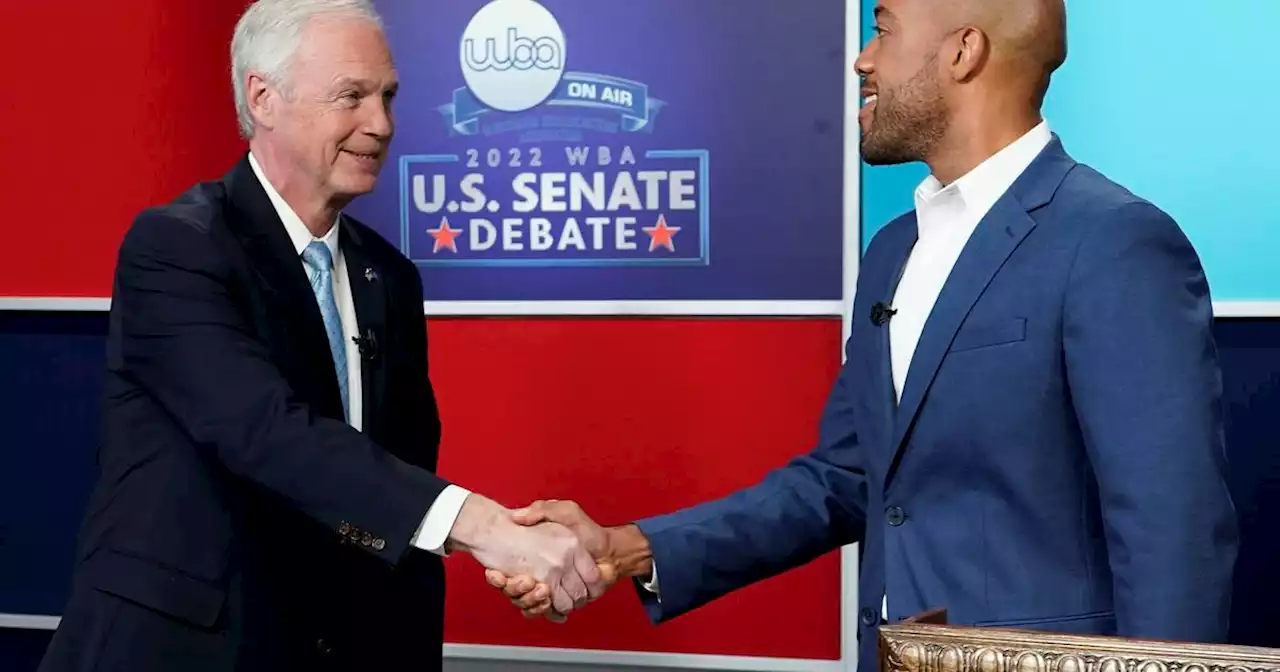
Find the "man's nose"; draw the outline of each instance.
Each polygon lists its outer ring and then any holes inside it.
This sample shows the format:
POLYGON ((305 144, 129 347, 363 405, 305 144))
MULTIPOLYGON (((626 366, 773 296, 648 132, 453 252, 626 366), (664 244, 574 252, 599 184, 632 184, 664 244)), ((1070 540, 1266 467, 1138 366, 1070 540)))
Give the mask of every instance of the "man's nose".
POLYGON ((365 131, 371 135, 381 138, 390 138, 394 129, 394 124, 389 106, 386 102, 380 100, 372 104, 372 108, 367 121, 365 131))
POLYGON ((872 51, 874 47, 874 42, 868 44, 865 48, 861 50, 857 58, 854 63, 854 69, 857 74, 865 78, 874 72, 874 62, 872 58, 872 51))

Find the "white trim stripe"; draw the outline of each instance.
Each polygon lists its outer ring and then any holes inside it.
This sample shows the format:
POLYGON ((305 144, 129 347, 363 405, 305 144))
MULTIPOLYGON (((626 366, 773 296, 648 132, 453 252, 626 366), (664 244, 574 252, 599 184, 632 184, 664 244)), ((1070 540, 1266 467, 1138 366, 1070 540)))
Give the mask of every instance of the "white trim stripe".
POLYGON ((444 657, 456 659, 517 661, 534 663, 583 664, 607 666, 658 667, 690 669, 774 672, 842 672, 840 661, 737 656, 570 649, 531 647, 445 644, 444 657))
MULTIPOLYGON (((853 67, 861 50, 861 31, 862 27, 861 0, 845 0, 845 65, 843 135, 843 174, 844 178, 843 227, 844 233, 841 322, 840 361, 844 363, 844 345, 850 335, 852 309, 862 250, 860 127, 858 117, 861 104, 860 79, 853 67)), ((859 651, 858 633, 859 583, 858 544, 851 544, 840 549, 840 634, 841 668, 844 672, 857 672, 859 651)))
MULTIPOLYGON (((753 316, 840 317, 845 309, 840 300, 792 300, 770 301, 748 300, 728 300, 724 301, 554 301, 424 302, 424 316, 618 316, 753 316)), ((0 297, 0 311, 33 311, 102 312, 110 310, 111 301, 107 298, 33 297, 0 297)))
POLYGON ((578 301, 428 302, 423 305, 426 316, 681 316, 840 317, 842 310, 842 301, 763 301, 737 300, 733 301, 578 301))
MULTIPOLYGON (((511 661, 542 663, 609 665, 690 669, 777 672, 841 672, 839 661, 736 656, 616 651, 537 647, 455 644, 445 643, 443 657, 449 659, 511 661)), ((0 613, 0 629, 56 630, 61 618, 55 616, 0 613)))
POLYGON ((1243 318, 1280 317, 1280 301, 1244 301, 1229 300, 1225 301, 1213 301, 1214 316, 1218 318, 1243 318))
MULTIPOLYGON (((441 317, 464 316, 683 316, 835 317, 847 318, 852 303, 858 264, 856 260, 846 263, 846 297, 843 301, 829 300, 792 300, 770 301, 740 300, 712 301, 572 301, 424 302, 424 315, 441 317)), ((0 311, 61 312, 104 312, 110 309, 110 299, 87 297, 0 297, 0 311)), ((1280 301, 1246 301, 1225 300, 1212 302, 1216 318, 1280 318, 1280 301)))
POLYGON ((56 616, 19 614, 0 613, 0 629, 54 630, 58 627, 61 618, 56 616))
POLYGON ((0 297, 0 311, 97 312, 107 312, 110 308, 110 298, 43 297, 0 297))

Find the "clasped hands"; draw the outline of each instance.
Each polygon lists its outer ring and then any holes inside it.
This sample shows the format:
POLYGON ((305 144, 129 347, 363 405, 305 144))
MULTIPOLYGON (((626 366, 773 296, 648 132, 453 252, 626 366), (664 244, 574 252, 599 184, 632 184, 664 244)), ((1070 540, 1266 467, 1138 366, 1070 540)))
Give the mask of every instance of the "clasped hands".
POLYGON ((513 548, 529 548, 520 537, 535 535, 550 541, 549 550, 542 562, 524 552, 508 559, 471 548, 474 558, 487 568, 486 579, 490 585, 503 591, 527 618, 543 616, 554 622, 563 622, 571 612, 598 598, 625 572, 631 576, 644 560, 637 564, 635 557, 642 554, 630 553, 633 557, 622 560, 617 553, 625 546, 635 546, 626 539, 639 536, 638 530, 623 528, 604 528, 597 524, 573 501, 541 500, 521 509, 505 512, 504 516, 512 525, 501 525, 501 533, 508 536, 502 546, 513 548))

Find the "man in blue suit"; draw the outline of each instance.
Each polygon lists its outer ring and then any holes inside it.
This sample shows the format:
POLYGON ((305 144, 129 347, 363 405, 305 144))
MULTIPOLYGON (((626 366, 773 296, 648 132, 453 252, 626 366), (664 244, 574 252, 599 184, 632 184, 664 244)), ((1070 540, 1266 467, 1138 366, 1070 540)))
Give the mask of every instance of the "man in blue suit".
POLYGON ((241 18, 231 43, 236 107, 249 151, 224 179, 196 185, 173 203, 143 211, 126 235, 119 255, 108 337, 103 441, 97 456, 101 473, 84 522, 70 600, 41 667, 42 672, 256 672, 441 669, 444 609, 444 556, 452 547, 490 567, 541 575, 560 607, 571 610, 600 588, 596 564, 573 533, 558 524, 533 528, 515 524, 502 506, 435 474, 441 426, 429 377, 421 282, 416 268, 376 232, 341 212, 348 202, 373 189, 393 135, 392 102, 398 82, 378 16, 366 0, 259 0, 241 18))
MULTIPOLYGON (((538 502, 521 514, 524 521, 555 520, 573 527, 596 556, 637 580, 640 596, 654 621, 669 620, 750 583, 775 575, 852 542, 862 542, 858 629, 862 670, 873 668, 878 625, 944 607, 951 623, 1211 642, 1225 639, 1238 530, 1225 478, 1220 396, 1209 290, 1195 251, 1170 216, 1069 156, 1039 114, 1051 75, 1065 58, 1065 11, 1061 0, 882 0, 876 8, 876 34, 856 61, 866 102, 860 113, 863 157, 872 165, 924 160, 933 172, 915 192, 916 208, 879 231, 862 261, 845 361, 826 408, 817 447, 747 490, 679 512, 604 530, 569 502, 538 502)), ((491 573, 490 579, 531 614, 553 614, 534 581, 491 573)))

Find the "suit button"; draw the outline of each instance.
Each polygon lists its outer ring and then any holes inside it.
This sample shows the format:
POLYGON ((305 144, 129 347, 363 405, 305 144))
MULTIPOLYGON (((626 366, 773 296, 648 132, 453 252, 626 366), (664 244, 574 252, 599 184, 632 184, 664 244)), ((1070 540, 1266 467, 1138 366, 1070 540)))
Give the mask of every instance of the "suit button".
POLYGON ((338 530, 339 534, 345 537, 350 533, 351 529, 351 525, 344 521, 339 525, 338 530))
POLYGON ((372 535, 365 531, 362 536, 360 542, 364 546, 371 546, 373 539, 372 535))
POLYGON ((384 539, 380 538, 375 538, 372 543, 372 547, 377 551, 382 551, 385 547, 386 543, 384 539))
POLYGON ((324 655, 329 655, 332 651, 332 647, 325 639, 321 638, 316 641, 316 647, 318 652, 324 655))
POLYGON ((905 514, 902 508, 898 506, 891 506, 886 509, 886 520, 890 526, 901 526, 905 520, 905 514))
POLYGON ((877 619, 874 610, 867 608, 860 609, 860 621, 865 626, 870 626, 875 624, 877 619))

